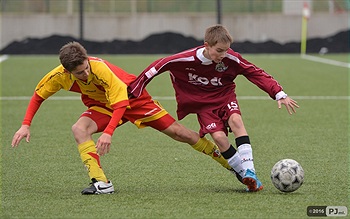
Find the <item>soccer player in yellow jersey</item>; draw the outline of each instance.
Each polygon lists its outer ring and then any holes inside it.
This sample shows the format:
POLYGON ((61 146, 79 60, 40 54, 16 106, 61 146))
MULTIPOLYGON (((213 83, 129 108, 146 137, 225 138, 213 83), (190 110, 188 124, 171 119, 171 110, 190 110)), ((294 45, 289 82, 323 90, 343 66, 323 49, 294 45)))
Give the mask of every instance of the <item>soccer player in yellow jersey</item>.
POLYGON ((11 146, 16 148, 24 137, 28 143, 30 139, 30 126, 33 118, 43 101, 47 99, 61 89, 74 92, 80 93, 82 102, 87 106, 87 110, 82 113, 80 117, 72 127, 72 131, 77 144, 82 162, 87 167, 91 185, 83 190, 81 194, 106 194, 114 192, 114 187, 111 181, 108 180, 104 173, 100 164, 100 156, 109 152, 113 133, 116 127, 128 121, 133 123, 140 128, 149 126, 165 134, 178 141, 190 144, 194 149, 210 156, 224 167, 235 174, 234 170, 229 166, 227 161, 222 157, 217 146, 205 138, 200 138, 198 134, 180 124, 164 109, 144 90, 138 98, 128 99, 127 86, 137 77, 106 61, 95 57, 89 57, 84 47, 77 42, 70 42, 62 47, 59 52, 59 57, 61 64, 44 76, 38 84, 27 108, 25 116, 21 126, 18 131, 14 134, 11 146), (92 134, 102 132, 96 143, 92 140, 92 134))

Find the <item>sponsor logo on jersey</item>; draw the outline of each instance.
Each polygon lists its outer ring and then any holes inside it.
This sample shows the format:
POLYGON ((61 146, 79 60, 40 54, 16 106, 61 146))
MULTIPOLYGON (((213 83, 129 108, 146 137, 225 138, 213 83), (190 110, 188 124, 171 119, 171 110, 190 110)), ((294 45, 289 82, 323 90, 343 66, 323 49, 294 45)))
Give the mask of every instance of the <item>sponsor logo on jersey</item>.
POLYGON ((217 64, 215 68, 215 70, 219 72, 223 72, 227 70, 226 69, 229 67, 225 66, 226 65, 222 62, 221 62, 217 63, 217 64))
POLYGON ((210 84, 214 86, 222 86, 221 79, 222 78, 214 77, 210 79, 209 79, 205 77, 200 77, 197 75, 192 73, 188 73, 189 80, 189 84, 190 83, 194 85, 206 85, 210 84))
POLYGON ((187 71, 191 71, 195 72, 197 70, 193 68, 186 67, 185 70, 187 71))

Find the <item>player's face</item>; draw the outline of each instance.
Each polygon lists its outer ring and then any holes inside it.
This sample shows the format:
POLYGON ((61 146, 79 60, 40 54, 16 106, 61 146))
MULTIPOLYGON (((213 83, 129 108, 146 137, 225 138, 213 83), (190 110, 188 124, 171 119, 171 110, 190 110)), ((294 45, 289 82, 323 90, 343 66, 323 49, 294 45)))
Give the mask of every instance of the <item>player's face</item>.
POLYGON ((81 80, 87 80, 90 73, 90 66, 88 60, 85 60, 83 64, 77 66, 71 73, 77 78, 81 80))
POLYGON ((217 43, 216 45, 212 46, 211 46, 207 43, 205 43, 205 48, 206 52, 204 52, 204 56, 209 59, 216 63, 222 62, 221 61, 226 55, 227 50, 230 48, 230 43, 217 43))

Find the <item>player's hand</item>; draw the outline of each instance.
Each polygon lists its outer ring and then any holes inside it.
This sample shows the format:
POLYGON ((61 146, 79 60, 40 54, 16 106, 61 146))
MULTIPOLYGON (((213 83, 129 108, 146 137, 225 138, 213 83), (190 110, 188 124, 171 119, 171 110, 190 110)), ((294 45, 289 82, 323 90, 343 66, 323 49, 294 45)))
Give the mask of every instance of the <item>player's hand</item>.
POLYGON ((105 155, 105 154, 109 153, 110 149, 111 142, 112 136, 108 134, 104 133, 102 133, 102 134, 98 139, 96 145, 97 153, 101 156, 105 155))
POLYGON ((17 147, 22 139, 25 138, 26 138, 26 142, 29 143, 30 139, 30 133, 29 126, 27 125, 22 125, 18 131, 14 134, 11 145, 13 147, 17 147))
POLYGON ((296 101, 287 96, 286 98, 281 98, 283 99, 278 100, 278 108, 281 109, 283 103, 283 105, 285 105, 287 110, 290 115, 292 115, 294 111, 295 114, 296 112, 296 108, 299 108, 299 106, 296 101))

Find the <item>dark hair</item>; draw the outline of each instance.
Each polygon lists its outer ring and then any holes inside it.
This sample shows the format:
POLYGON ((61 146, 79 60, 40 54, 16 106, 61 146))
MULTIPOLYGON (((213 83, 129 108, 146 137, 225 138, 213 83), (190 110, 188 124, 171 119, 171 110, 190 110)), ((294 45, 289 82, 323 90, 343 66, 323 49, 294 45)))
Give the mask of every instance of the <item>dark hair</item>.
POLYGON ((59 58, 61 63, 65 69, 71 72, 72 71, 78 66, 84 63, 85 60, 88 59, 87 51, 86 50, 80 43, 74 41, 66 44, 60 49, 59 54, 59 58))

